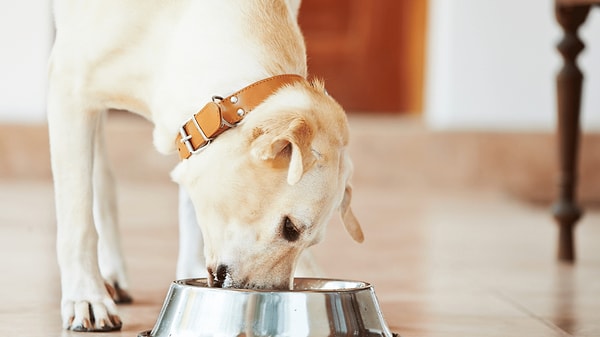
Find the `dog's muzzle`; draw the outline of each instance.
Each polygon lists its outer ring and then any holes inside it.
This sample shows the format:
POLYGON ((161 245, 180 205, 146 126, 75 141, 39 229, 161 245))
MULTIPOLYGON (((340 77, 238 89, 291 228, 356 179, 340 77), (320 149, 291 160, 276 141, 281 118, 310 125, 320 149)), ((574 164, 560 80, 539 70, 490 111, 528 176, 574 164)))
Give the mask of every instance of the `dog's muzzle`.
POLYGON ((232 279, 230 273, 229 275, 229 270, 228 266, 220 264, 215 270, 210 267, 207 268, 208 274, 208 280, 209 286, 219 288, 226 288, 232 286, 232 279))

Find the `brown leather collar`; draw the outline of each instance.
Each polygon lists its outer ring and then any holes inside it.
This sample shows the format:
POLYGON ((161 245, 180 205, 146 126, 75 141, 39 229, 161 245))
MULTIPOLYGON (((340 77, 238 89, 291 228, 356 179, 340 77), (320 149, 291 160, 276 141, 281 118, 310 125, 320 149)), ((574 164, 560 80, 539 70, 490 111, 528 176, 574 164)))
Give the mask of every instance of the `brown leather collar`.
POLYGON ((283 86, 292 84, 306 80, 298 75, 287 74, 272 77, 256 82, 225 98, 217 96, 213 96, 213 101, 207 104, 181 127, 176 138, 176 145, 181 159, 188 159, 191 155, 199 152, 212 142, 214 138, 223 132, 237 125, 247 114, 264 101, 272 94, 283 86))

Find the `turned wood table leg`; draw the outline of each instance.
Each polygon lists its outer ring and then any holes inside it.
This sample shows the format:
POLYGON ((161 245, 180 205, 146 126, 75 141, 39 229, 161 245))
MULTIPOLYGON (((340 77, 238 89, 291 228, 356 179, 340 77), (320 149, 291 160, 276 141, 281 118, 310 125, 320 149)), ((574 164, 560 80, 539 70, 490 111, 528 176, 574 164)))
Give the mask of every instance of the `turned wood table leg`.
POLYGON ((584 45, 577 34, 578 29, 585 20, 590 9, 590 5, 574 6, 564 6, 556 4, 555 11, 557 20, 563 30, 564 35, 557 47, 563 59, 563 65, 556 78, 557 87, 558 139, 560 170, 559 183, 559 195, 553 207, 553 213, 559 227, 558 260, 571 262, 575 260, 574 227, 581 216, 582 212, 576 201, 577 173, 577 164, 580 130, 579 122, 583 75, 577 65, 577 56, 583 50, 584 45))

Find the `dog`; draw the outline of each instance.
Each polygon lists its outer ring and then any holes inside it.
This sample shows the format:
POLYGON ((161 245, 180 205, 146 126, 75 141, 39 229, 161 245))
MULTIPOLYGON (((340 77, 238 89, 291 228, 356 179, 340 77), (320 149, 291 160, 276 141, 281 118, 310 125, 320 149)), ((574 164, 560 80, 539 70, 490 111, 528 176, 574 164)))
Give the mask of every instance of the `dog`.
POLYGON ((154 124, 153 141, 157 151, 166 154, 178 153, 182 159, 170 175, 179 184, 181 197, 180 212, 183 239, 178 266, 178 275, 187 275, 205 267, 210 286, 262 289, 289 289, 293 284, 293 275, 303 250, 321 240, 327 223, 334 212, 339 211, 348 232, 358 243, 363 240, 362 230, 350 207, 352 165, 348 151, 349 130, 344 110, 326 91, 322 81, 308 81, 305 45, 297 21, 300 0, 92 0, 86 1, 54 0, 56 34, 49 65, 48 122, 57 219, 57 254, 61 278, 61 312, 64 328, 79 331, 107 331, 120 329, 122 325, 115 303, 131 301, 118 235, 114 180, 107 162, 103 131, 107 112, 114 109, 129 111, 143 116, 154 124))

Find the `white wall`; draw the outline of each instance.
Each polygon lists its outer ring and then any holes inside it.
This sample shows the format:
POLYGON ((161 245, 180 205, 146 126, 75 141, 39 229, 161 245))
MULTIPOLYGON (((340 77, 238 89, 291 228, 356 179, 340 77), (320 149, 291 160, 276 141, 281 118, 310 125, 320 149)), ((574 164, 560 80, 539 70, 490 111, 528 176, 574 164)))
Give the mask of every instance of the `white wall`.
MULTIPOLYGON (((562 61, 555 46, 562 36, 561 30, 555 20, 552 0, 430 0, 429 32, 425 107, 427 123, 435 129, 518 130, 553 130, 556 120, 555 75, 562 61)), ((585 130, 600 130, 600 8, 593 8, 586 23, 579 31, 587 48, 580 54, 579 63, 586 76, 582 109, 582 123, 585 130)))
POLYGON ((45 104, 47 61, 53 36, 50 1, 46 0, 0 0, 0 60, 0 122, 45 122, 45 104))

